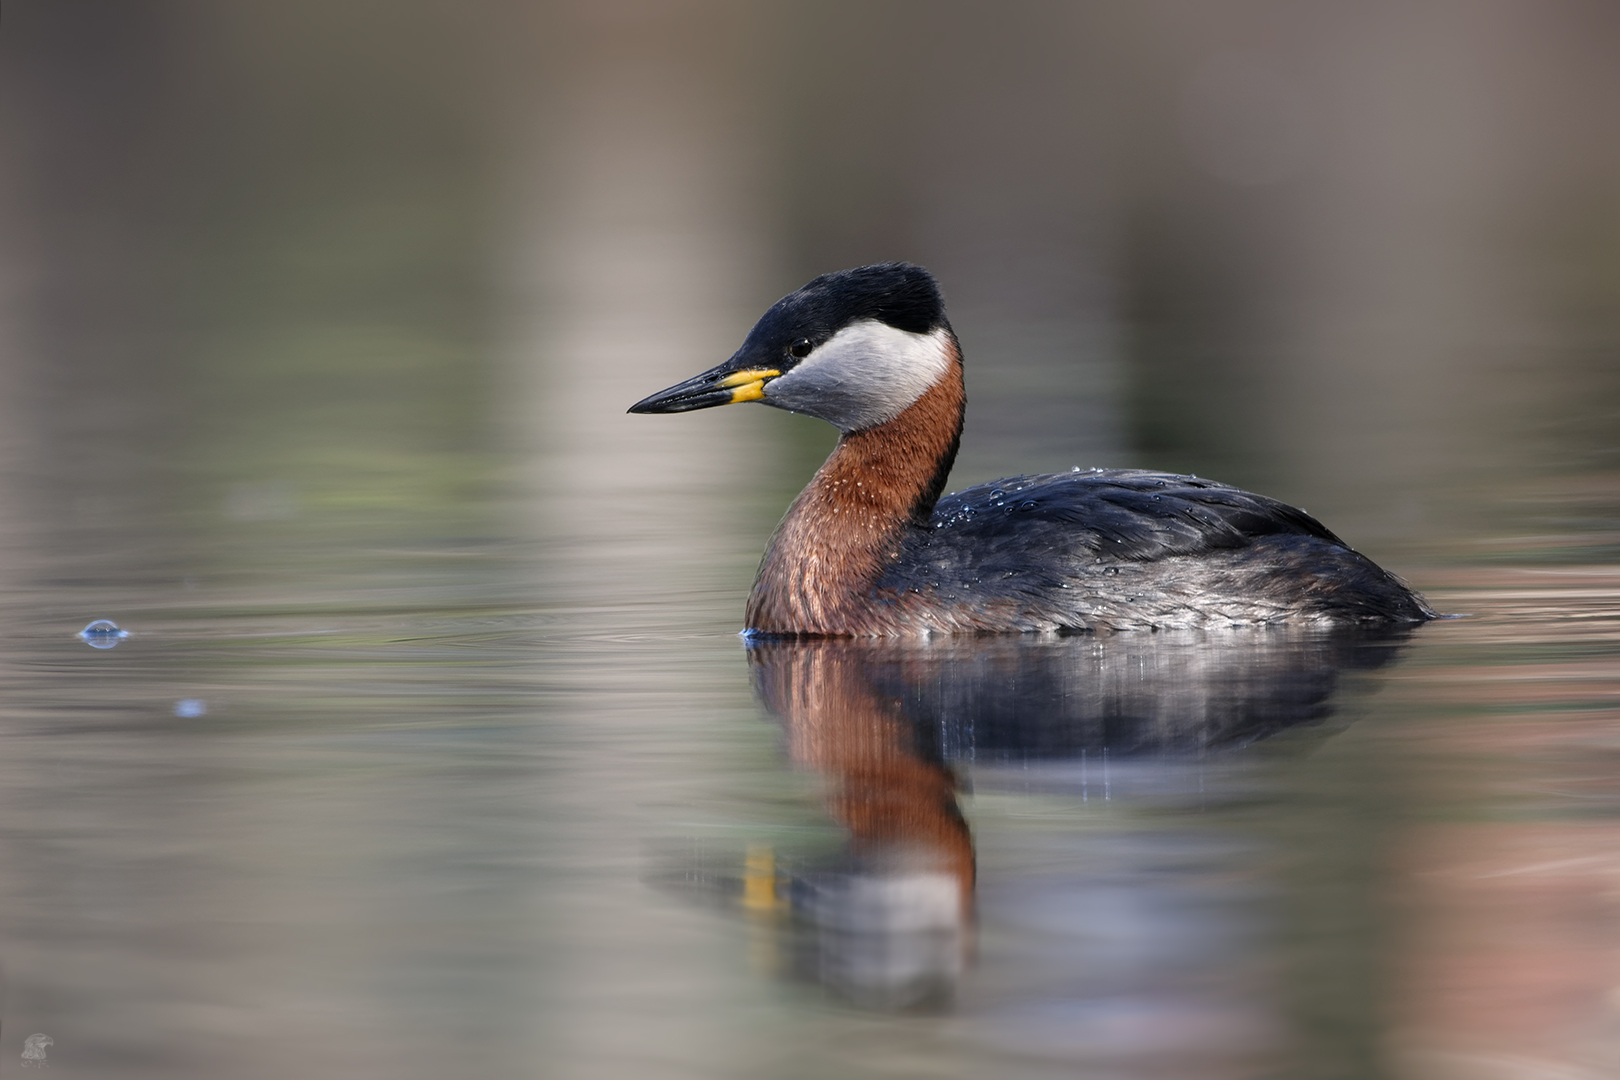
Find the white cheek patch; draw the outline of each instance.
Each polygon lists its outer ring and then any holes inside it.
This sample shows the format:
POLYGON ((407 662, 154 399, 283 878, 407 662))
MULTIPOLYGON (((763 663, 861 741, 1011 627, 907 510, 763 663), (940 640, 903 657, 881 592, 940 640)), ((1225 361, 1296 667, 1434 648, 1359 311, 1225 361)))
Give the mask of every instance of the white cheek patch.
POLYGON ((823 418, 845 432, 858 431, 891 420, 912 404, 945 375, 951 365, 951 348, 947 331, 943 327, 922 335, 901 330, 875 320, 865 320, 846 326, 781 377, 766 382, 763 398, 768 405, 823 418))

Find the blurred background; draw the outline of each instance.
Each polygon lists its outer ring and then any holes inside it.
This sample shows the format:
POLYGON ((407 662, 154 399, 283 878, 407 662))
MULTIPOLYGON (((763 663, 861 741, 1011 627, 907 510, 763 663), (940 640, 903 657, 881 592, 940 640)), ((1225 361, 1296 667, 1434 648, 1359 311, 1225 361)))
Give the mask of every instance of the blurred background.
MULTIPOLYGON (((1316 1076, 1599 1077, 1620 1061, 1614 814, 1616 558, 1620 529, 1620 8, 1603 0, 1418 0, 1406 3, 585 0, 570 2, 8 0, 0 27, 0 595, 0 709, 0 1072, 39 1030, 68 1076, 505 1075, 571 1076, 1069 1075, 1080 1061, 1134 1075, 1316 1076), (1135 966, 1134 1008, 1077 1018, 993 963, 996 919, 985 909, 985 977, 959 1012, 905 1020, 849 1012, 801 989, 763 994, 744 932, 646 886, 647 846, 833 834, 806 775, 786 772, 733 635, 764 538, 834 440, 825 424, 764 409, 628 418, 629 403, 724 359, 767 305, 817 273, 890 258, 924 263, 939 277, 968 361, 969 424, 952 486, 1079 465, 1154 467, 1215 477, 1296 503, 1454 611, 1546 614, 1545 641, 1514 623, 1432 628, 1405 670, 1426 673, 1299 771, 1243 781, 1295 815, 1286 827, 1234 808, 1219 842, 1191 842, 1156 802, 1080 828, 1118 880, 1186 889, 1164 917, 1206 944, 1209 985, 1242 952, 1256 1013, 1167 1063, 1143 1048, 1224 1014, 1154 1009, 1156 960, 1135 966), (1449 893, 1441 853, 1465 850, 1511 876, 1536 851, 1577 877, 1529 899, 1449 893), (1502 803, 1497 766, 1532 759, 1588 785, 1550 810, 1502 803), (1599 726, 1550 735, 1515 712, 1492 743, 1468 720, 1508 699, 1599 726), (1480 945, 1526 919, 1552 937, 1494 963, 1480 945), (96 617, 133 631, 116 650, 90 651, 72 633, 96 617), (1237 885, 1202 863, 1175 879, 1183 850, 1235 851, 1237 885), (1430 963, 1433 926, 1467 926, 1477 935, 1430 963)), ((986 868, 1043 866, 1062 805, 990 794, 967 804, 986 868)), ((1573 788, 1525 780, 1514 799, 1573 788)))
MULTIPOLYGON (((144 498, 234 521, 296 514, 462 516, 495 455, 524 442, 653 439, 609 406, 730 352, 759 310, 817 272, 889 258, 913 259, 937 272, 968 354, 973 407, 960 480, 1076 463, 1139 464, 1217 476, 1323 507, 1368 547, 1468 528, 1480 488, 1522 498, 1524 484, 1614 467, 1620 304, 1620 82, 1616 14, 1607 3, 1361 6, 1276 4, 741 4, 612 2, 581 4, 9 4, 4 73, 8 432, 57 468, 32 513, 77 536, 144 498), (565 431, 543 409, 557 400, 591 432, 565 431)), ((701 442, 744 438, 793 477, 829 440, 810 422, 705 416, 701 442)), ((627 453, 623 470, 685 472, 683 462, 627 453)))

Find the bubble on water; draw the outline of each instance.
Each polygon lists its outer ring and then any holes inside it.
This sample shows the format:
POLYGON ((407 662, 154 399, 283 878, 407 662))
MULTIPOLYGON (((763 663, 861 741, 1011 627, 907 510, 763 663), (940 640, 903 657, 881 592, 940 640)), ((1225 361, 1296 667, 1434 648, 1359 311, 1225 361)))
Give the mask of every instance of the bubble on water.
POLYGON ((111 620, 99 619, 91 622, 83 629, 76 636, 92 647, 100 649, 111 649, 129 636, 129 632, 121 629, 111 620))
POLYGON ((183 718, 197 718, 207 714, 207 703, 200 699, 193 699, 187 698, 175 703, 173 711, 175 716, 183 718))

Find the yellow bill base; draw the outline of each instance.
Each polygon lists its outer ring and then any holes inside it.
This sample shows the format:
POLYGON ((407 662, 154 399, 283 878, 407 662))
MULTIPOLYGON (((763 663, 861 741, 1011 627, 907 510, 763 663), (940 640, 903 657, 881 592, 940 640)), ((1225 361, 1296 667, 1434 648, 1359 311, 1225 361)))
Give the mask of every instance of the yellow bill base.
POLYGON ((718 385, 722 388, 735 388, 729 403, 740 403, 759 399, 764 396, 763 389, 765 379, 778 376, 780 372, 774 369, 752 369, 734 373, 721 380, 718 385))

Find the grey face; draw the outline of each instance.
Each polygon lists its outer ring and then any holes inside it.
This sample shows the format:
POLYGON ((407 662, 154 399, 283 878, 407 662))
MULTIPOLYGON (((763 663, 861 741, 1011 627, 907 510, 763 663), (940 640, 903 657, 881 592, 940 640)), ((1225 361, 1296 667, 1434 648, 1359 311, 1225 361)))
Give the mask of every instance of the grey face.
POLYGON ((951 363, 949 333, 943 327, 922 334, 904 331, 875 320, 861 320, 841 329, 779 377, 764 382, 764 403, 824 419, 845 432, 861 430, 889 421, 913 403, 945 374, 951 363))

